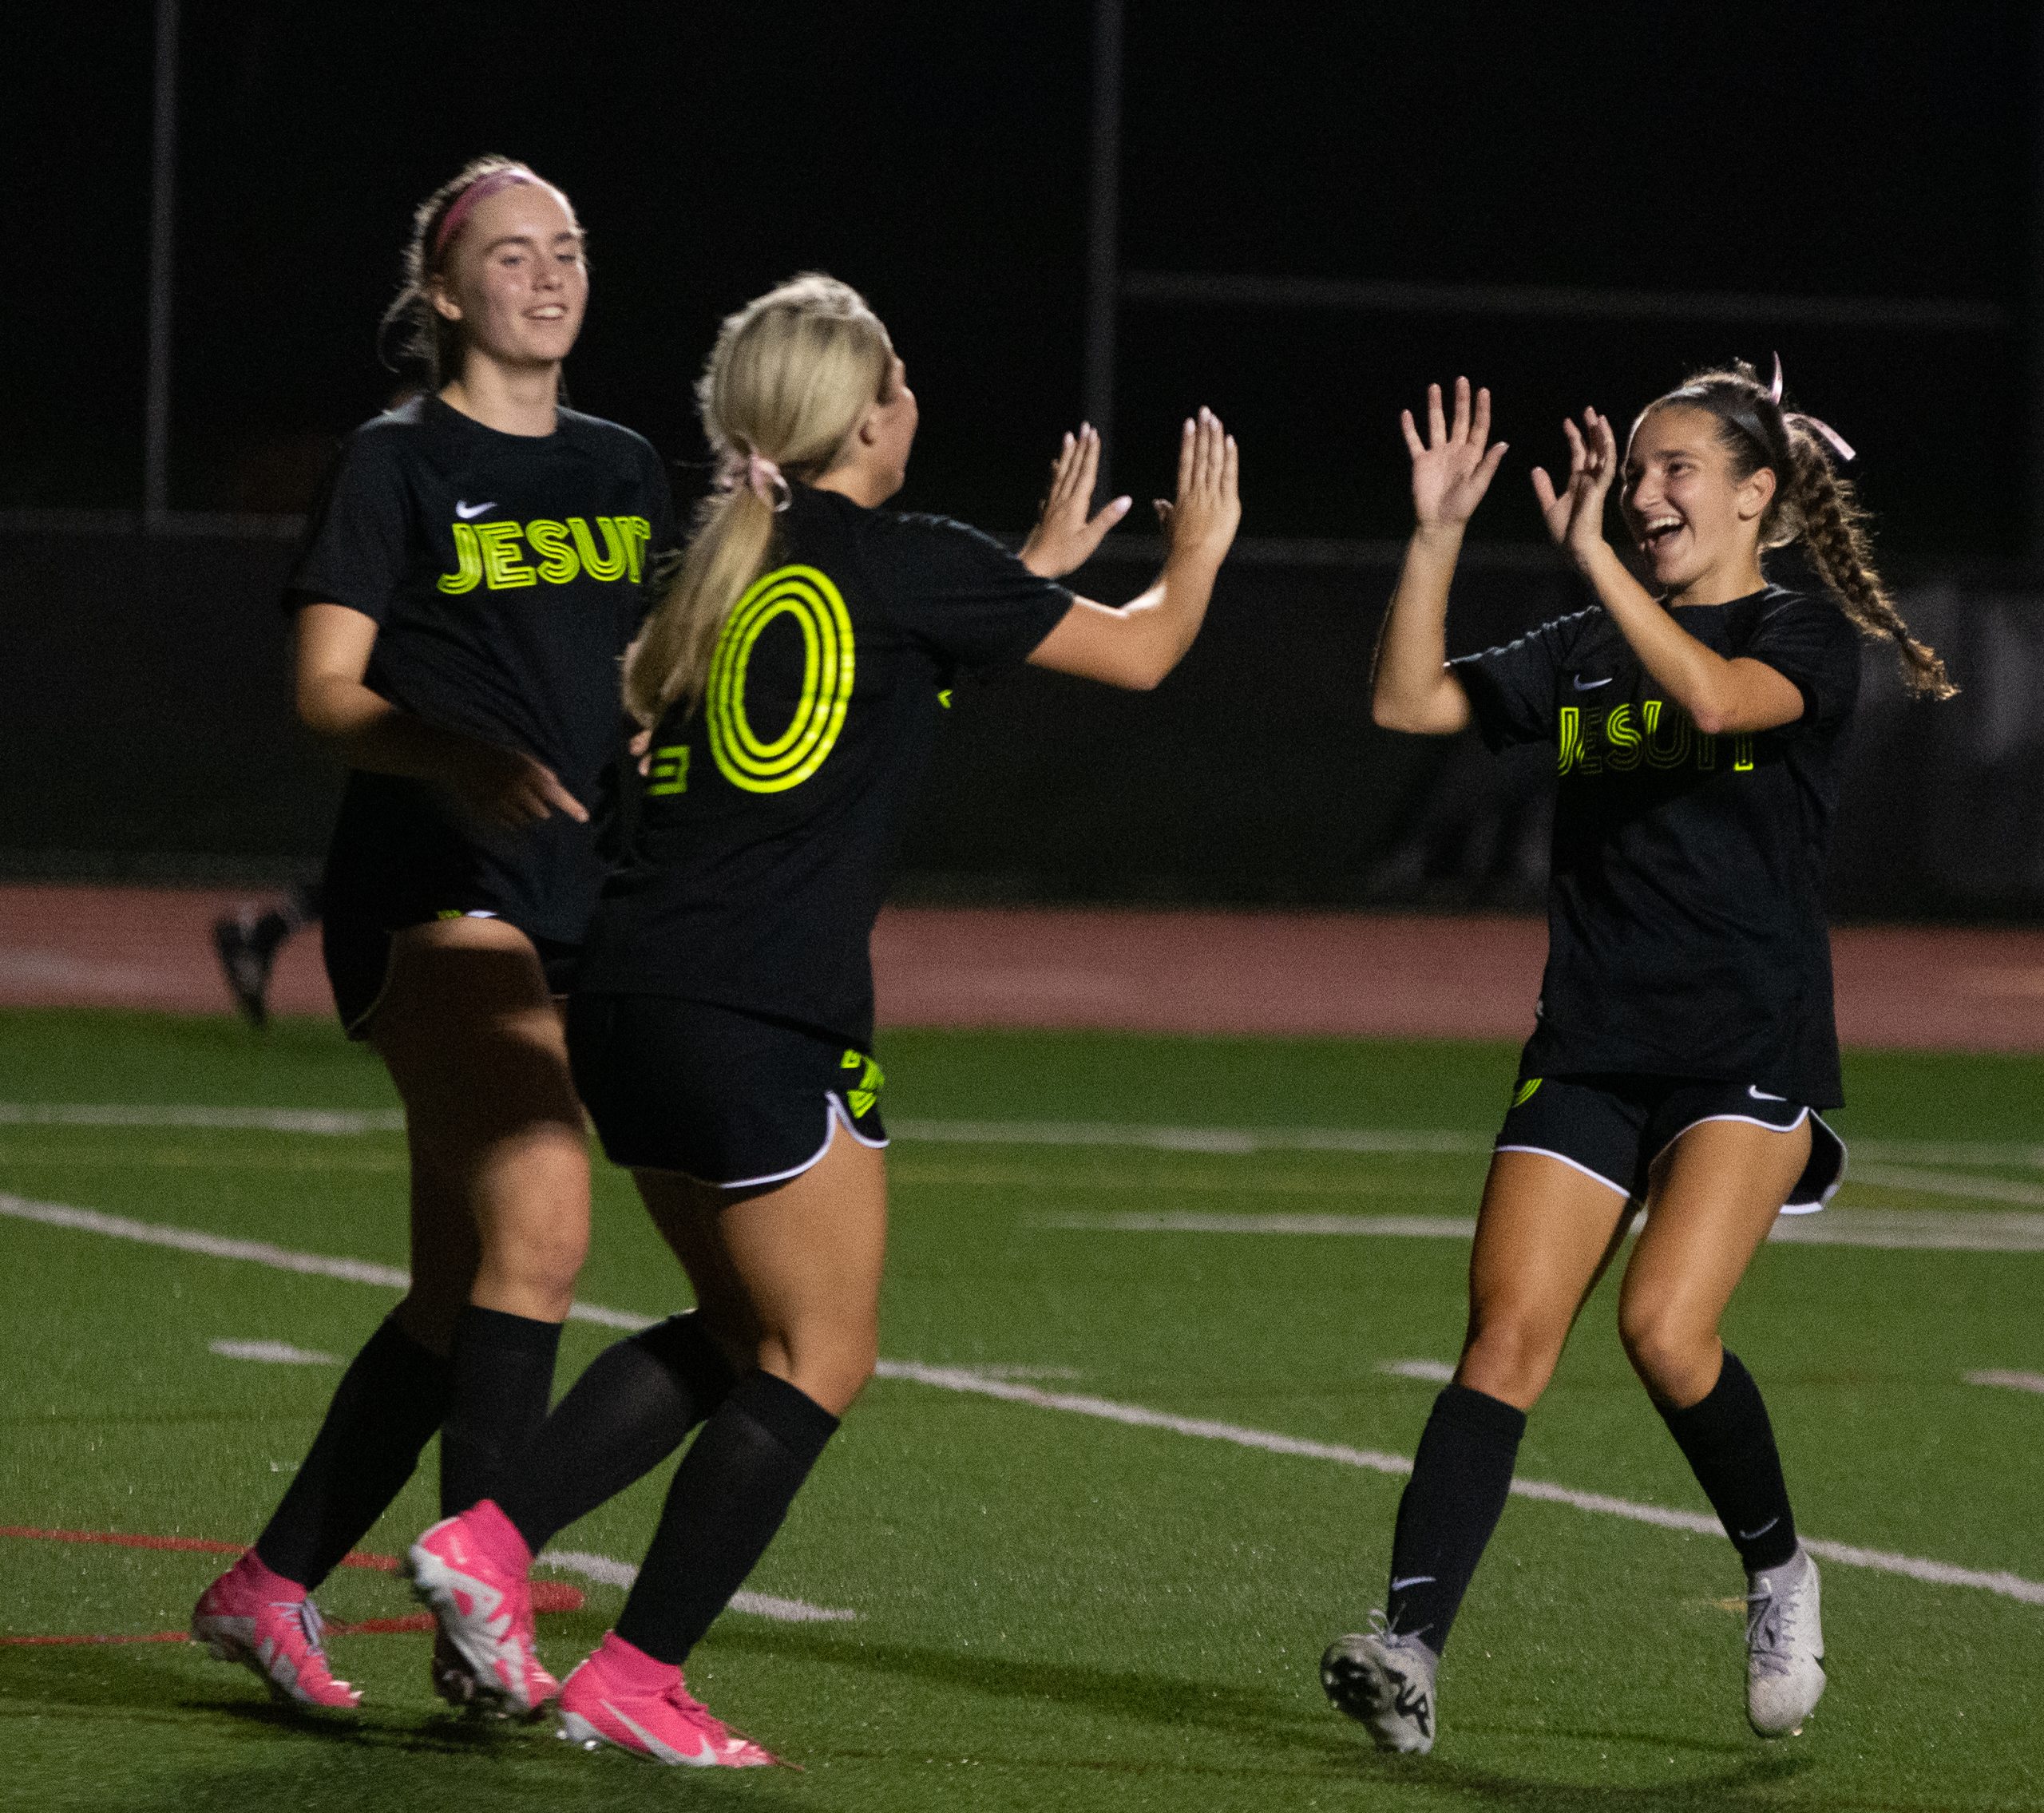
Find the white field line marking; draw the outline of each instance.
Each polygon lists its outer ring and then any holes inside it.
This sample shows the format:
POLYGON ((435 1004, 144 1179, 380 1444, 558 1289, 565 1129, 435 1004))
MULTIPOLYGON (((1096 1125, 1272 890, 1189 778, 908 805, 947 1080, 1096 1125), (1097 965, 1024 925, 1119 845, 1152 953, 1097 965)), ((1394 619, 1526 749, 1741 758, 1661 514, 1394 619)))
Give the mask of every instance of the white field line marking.
POLYGON ((263 1340, 217 1340, 208 1342, 208 1351, 226 1358, 272 1364, 332 1366, 342 1364, 336 1356, 315 1351, 300 1348, 285 1342, 263 1340))
POLYGON ((1432 1383, 1444 1384, 1452 1382, 1456 1368, 1452 1364, 1428 1359, 1380 1362, 1377 1370, 1389 1375, 1432 1383))
MULTIPOLYGON (((1491 1135, 1453 1130, 1343 1129, 1303 1127, 1207 1128, 1084 1122, 960 1121, 912 1118, 897 1122, 891 1130, 904 1142, 954 1144, 1122 1147, 1230 1154, 1282 1150, 1379 1154, 1479 1155, 1491 1150, 1491 1135)), ((346 1110, 181 1104, 0 1103, 0 1125, 184 1128, 346 1136, 402 1130, 401 1110, 346 1110)), ((1944 1142, 1868 1138, 1852 1142, 1855 1159, 1872 1162, 2044 1169, 2044 1144, 2019 1142, 1944 1142)), ((1892 1186, 2044 1205, 2044 1190, 2019 1183, 2005 1184, 2014 1194, 1975 1191, 1973 1179, 1894 1175, 1892 1186)), ((1861 1165, 1855 1167, 1860 1181, 1889 1185, 1861 1165)))
POLYGON ((2044 1374, 2018 1371, 1983 1370, 1970 1372, 1964 1375, 1965 1382, 1977 1386, 1996 1387, 2034 1393, 2044 1394, 2044 1374))
POLYGON ((2003 1201, 2034 1208, 2044 1207, 2044 1186, 2015 1180, 1975 1176, 1901 1166, 1861 1163, 1850 1167, 1847 1182, 1885 1189, 1911 1190, 1926 1193, 1981 1201, 2003 1201))
MULTIPOLYGON (((881 1361, 878 1376, 1211 1440, 1267 1452, 1322 1460, 1392 1475, 1409 1475, 1413 1463, 1404 1456, 1313 1441, 1208 1419, 1190 1418, 1086 1395, 1048 1391, 961 1370, 906 1362, 881 1361)), ((1975 1588, 2044 1606, 2044 1581, 2034 1581, 2003 1570, 1975 1570, 1935 1561, 1806 1537, 1803 1546, 1820 1558, 1939 1585, 1975 1588)), ((1725 1534, 1716 1517, 1572 1489, 1555 1483, 1519 1479, 1510 1488, 1517 1496, 1669 1529, 1716 1537, 1725 1534)))
MULTIPOLYGON (((0 1194, 0 1215, 147 1245, 166 1247, 219 1259, 257 1263, 277 1269, 403 1291, 410 1281, 406 1270, 365 1261, 294 1252, 267 1242, 231 1237, 173 1225, 148 1223, 100 1211, 0 1194)), ((636 1332, 658 1319, 577 1302, 569 1310, 569 1318, 636 1332)))
MULTIPOLYGON (((881 1378, 1094 1417, 1130 1427, 1150 1427, 1263 1451, 1329 1462, 1393 1475, 1409 1475, 1412 1463, 1408 1457, 1309 1439, 1081 1395, 1053 1391, 966 1369, 881 1360, 875 1368, 881 1378)), ((316 1276, 402 1288, 406 1279, 401 1271, 362 1261, 292 1252, 263 1242, 228 1239, 173 1226, 144 1223, 89 1210, 0 1195, 0 1213, 49 1225, 316 1276)), ((1822 1558, 1941 1585, 1970 1586, 2044 1606, 2044 1581, 1808 1538, 1804 1546, 1822 1558)), ((1519 1479, 1511 1487, 1515 1494, 1659 1526, 1710 1535, 1722 1534, 1715 1518, 1519 1479)), ((650 1325, 653 1318, 578 1302, 570 1317, 630 1330, 650 1325)))
POLYGON ((189 1105, 152 1105, 41 1103, 0 1103, 0 1124, 138 1128, 185 1128, 226 1130, 259 1130, 340 1137, 403 1130, 402 1110, 360 1110, 189 1105))
MULTIPOLYGON (((861 1615, 854 1610, 819 1606, 800 1599, 741 1590, 731 1601, 729 1609, 735 1613, 788 1623, 846 1622, 858 1621, 861 1615)), ((537 1565, 577 1574, 597 1583, 628 1589, 637 1577, 639 1569, 631 1564, 586 1551, 548 1550, 537 1558, 537 1565)))
MULTIPOLYGON (((1900 1250, 1943 1250, 2007 1253, 2044 1251, 2044 1215, 2006 1213, 1833 1208, 1820 1213, 1779 1218, 1769 1239, 1782 1243, 1900 1250)), ((1433 1216, 1384 1216, 1347 1213, 1242 1213, 1182 1210, 1064 1213, 1033 1217, 1032 1225, 1063 1230, 1113 1233, 1177 1233, 1323 1237, 1384 1237, 1469 1240, 1476 1229, 1473 1218, 1433 1216)))

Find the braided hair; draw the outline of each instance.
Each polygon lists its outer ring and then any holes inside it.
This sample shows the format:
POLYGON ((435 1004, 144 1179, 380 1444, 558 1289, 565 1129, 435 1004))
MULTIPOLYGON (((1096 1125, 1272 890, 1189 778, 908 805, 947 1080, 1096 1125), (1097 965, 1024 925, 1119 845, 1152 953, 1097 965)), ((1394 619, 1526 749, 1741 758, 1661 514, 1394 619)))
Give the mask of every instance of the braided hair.
POLYGON ((1895 644, 1905 682, 1914 692, 1935 699, 1950 698, 1957 690, 1935 651, 1911 633, 1875 567, 1864 511, 1858 503, 1852 483, 1836 471, 1827 435, 1807 416, 1785 409, 1751 365, 1741 359, 1729 368, 1704 370, 1646 406, 1642 415, 1664 408, 1701 409, 1716 418, 1719 438, 1732 456, 1733 477, 1741 481, 1764 466, 1773 469, 1778 485, 1760 525, 1761 546, 1776 548, 1800 540, 1820 575, 1849 620, 1868 636, 1888 638, 1895 644))

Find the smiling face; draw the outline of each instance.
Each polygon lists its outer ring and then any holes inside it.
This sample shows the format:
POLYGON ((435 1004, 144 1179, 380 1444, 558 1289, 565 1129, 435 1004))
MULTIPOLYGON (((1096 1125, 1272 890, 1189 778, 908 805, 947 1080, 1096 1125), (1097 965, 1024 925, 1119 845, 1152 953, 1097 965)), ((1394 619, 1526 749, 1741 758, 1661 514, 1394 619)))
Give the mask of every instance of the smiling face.
POLYGON ((1724 602, 1756 588, 1761 525, 1775 493, 1776 474, 1765 465, 1742 478, 1717 417, 1708 410, 1677 404, 1650 409, 1634 426, 1627 449, 1622 502, 1626 521, 1646 560, 1655 585, 1680 602, 1689 593, 1708 593, 1697 602, 1724 602))
POLYGON ((581 232, 564 196, 549 185, 537 182, 514 184, 482 200, 461 224, 429 294, 442 318, 461 323, 465 359, 480 355, 509 368, 552 367, 564 359, 579 334, 587 303, 588 279, 581 232))

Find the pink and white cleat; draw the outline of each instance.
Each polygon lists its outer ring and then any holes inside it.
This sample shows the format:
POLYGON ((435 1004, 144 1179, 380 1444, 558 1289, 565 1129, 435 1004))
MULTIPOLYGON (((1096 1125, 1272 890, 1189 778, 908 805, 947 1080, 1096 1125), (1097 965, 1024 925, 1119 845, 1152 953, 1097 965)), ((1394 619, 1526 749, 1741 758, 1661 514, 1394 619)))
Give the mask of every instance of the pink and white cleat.
POLYGON ((190 1625, 192 1641, 204 1645, 215 1659, 242 1663, 259 1676, 277 1699, 315 1707, 354 1709, 360 1703, 360 1693, 331 1675, 322 1642, 323 1621, 304 1588, 268 1569, 251 1549, 205 1589, 195 1606, 190 1625))
POLYGON ((410 1548, 402 1569, 418 1597, 432 1610, 446 1642, 473 1672, 478 1697, 519 1714, 535 1714, 559 1692, 559 1684, 537 1659, 528 1572, 533 1558, 524 1540, 493 1502, 485 1499, 469 1510, 431 1526, 410 1548))
POLYGON ((572 1670, 561 1688, 558 1711, 560 1737, 592 1752, 604 1743, 663 1764, 711 1767, 774 1767, 779 1759, 724 1724, 687 1692, 679 1667, 660 1662, 612 1632, 593 1653, 572 1670))

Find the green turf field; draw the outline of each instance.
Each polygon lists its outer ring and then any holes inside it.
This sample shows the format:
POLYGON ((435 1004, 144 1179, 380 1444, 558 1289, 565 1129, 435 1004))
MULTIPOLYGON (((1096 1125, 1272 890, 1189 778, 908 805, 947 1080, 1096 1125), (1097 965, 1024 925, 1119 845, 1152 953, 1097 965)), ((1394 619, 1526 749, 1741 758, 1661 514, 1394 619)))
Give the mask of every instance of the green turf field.
MULTIPOLYGON (((254 1680, 181 1644, 0 1646, 0 1803, 29 1808, 575 1809, 640 1803, 798 1809, 2008 1809, 2044 1807, 2043 1395, 1966 1383, 1970 1371, 2044 1372, 2044 1060, 1857 1056, 1842 1128, 1865 1170, 1840 1200, 1869 1228, 1956 1229, 1975 1248, 1773 1245, 1734 1308, 1729 1334, 1768 1391, 1806 1534, 2011 1581, 2004 1592, 1828 1562, 1824 1584, 1832 1688, 1800 1739, 1763 1746, 1744 1727, 1738 1570, 1726 1542, 1555 1502, 1514 1498, 1472 1595, 1442 1676, 1443 1739, 1431 1759, 1390 1764, 1325 1706, 1313 1669, 1321 1645, 1379 1602, 1399 1479, 1333 1458, 1243 1446, 1256 1433, 1408 1456, 1435 1387, 1386 1364, 1452 1359, 1460 1336, 1464 1243, 1452 1239, 1073 1225, 1113 1216, 1467 1217, 1511 1071, 1502 1047, 904 1033, 885 1040, 897 1220, 883 1345, 890 1360, 950 1371, 873 1384, 751 1586, 856 1618, 797 1623, 732 1613, 697 1653, 690 1680, 715 1708, 806 1769, 715 1777, 570 1751, 541 1729, 475 1728, 439 1715, 416 1634, 337 1637, 335 1665, 370 1695, 359 1717, 329 1723, 272 1708, 254 1680), (1301 1150, 1296 1129, 1445 1133, 1432 1150, 1301 1150), (1113 1419, 1103 1405, 1227 1426, 1222 1435, 1113 1419), (1115 1143, 1098 1126, 1186 1130, 1115 1143), (1275 1147, 1213 1134, 1265 1129, 1275 1147)), ((309 1439, 336 1371, 219 1356, 212 1341, 269 1341, 345 1356, 393 1298, 387 1287, 0 1216, 0 1297, 7 1336, 0 1525, 242 1541, 252 1533, 309 1439)), ((78 1124, 0 1110, 0 1192, 303 1253, 402 1265, 402 1152, 397 1134, 78 1124)), ((287 1023, 260 1041, 224 1020, 27 1012, 0 1015, 0 1102, 388 1109, 381 1072, 322 1026, 287 1023)), ((1607 1285, 1529 1431, 1521 1477, 1693 1514, 1704 1502, 1618 1352, 1607 1285)), ((1 1537, 0 1635, 141 1634, 178 1628, 216 1558, 1 1537)), ((598 1233, 583 1300, 651 1316, 676 1307, 678 1281, 616 1174, 599 1172, 598 1233)), ((632 1562, 652 1525, 663 1476, 567 1532, 561 1547, 632 1562)), ((564 1670, 604 1629, 620 1591, 586 1581, 588 1609, 541 1621, 548 1660, 564 1670)), ((390 1577, 351 1571, 321 1595, 331 1616, 358 1621, 413 1609, 390 1577)), ((418 1482, 367 1546, 397 1550, 432 1514, 418 1482)), ((612 1336, 576 1323, 563 1347, 564 1380, 612 1336)))

